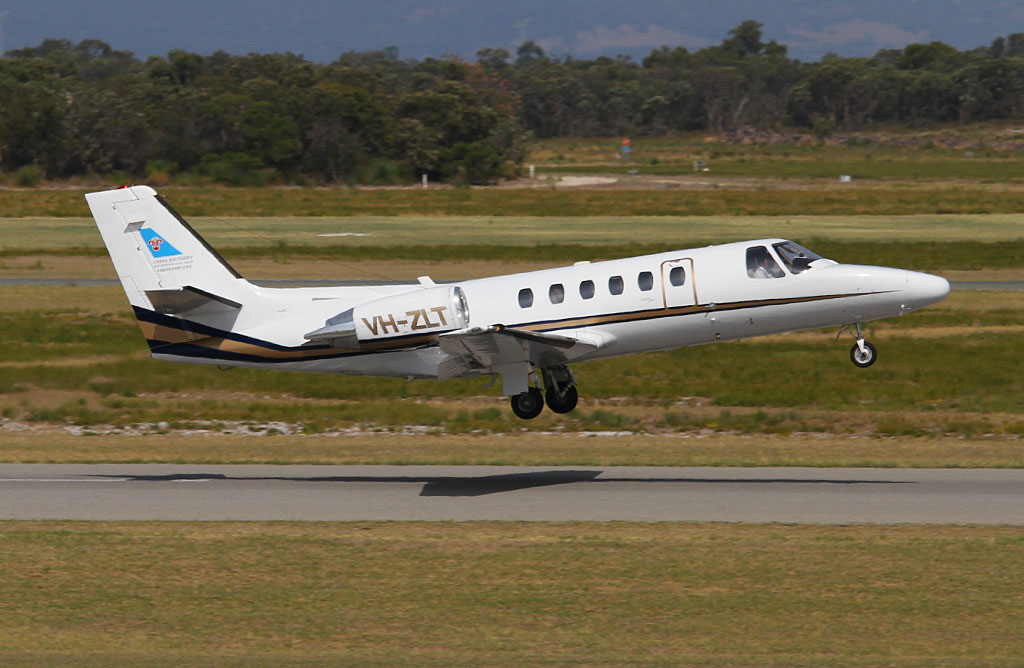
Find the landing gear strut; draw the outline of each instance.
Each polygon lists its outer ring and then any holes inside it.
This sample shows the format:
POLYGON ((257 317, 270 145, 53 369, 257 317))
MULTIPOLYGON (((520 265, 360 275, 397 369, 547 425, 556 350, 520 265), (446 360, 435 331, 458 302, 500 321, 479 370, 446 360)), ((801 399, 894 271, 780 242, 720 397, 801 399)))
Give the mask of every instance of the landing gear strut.
POLYGON ((545 396, 548 407, 554 412, 560 414, 566 414, 575 409, 578 401, 578 393, 575 386, 576 382, 574 377, 568 366, 553 367, 541 370, 546 392, 545 396))
POLYGON ((563 414, 571 412, 577 406, 578 398, 578 393, 574 376, 567 365, 539 369, 545 390, 543 395, 539 388, 531 387, 525 392, 510 397, 510 403, 513 411, 520 419, 532 419, 536 417, 542 412, 545 402, 554 413, 563 414))
MULTIPOLYGON (((856 342, 852 347, 850 351, 850 356, 852 363, 861 368, 866 368, 874 364, 877 359, 877 349, 863 338, 862 327, 860 323, 855 323, 852 327, 855 327, 855 335, 856 342)), ((851 328, 850 324, 843 327, 837 335, 837 339, 842 332, 851 328)))

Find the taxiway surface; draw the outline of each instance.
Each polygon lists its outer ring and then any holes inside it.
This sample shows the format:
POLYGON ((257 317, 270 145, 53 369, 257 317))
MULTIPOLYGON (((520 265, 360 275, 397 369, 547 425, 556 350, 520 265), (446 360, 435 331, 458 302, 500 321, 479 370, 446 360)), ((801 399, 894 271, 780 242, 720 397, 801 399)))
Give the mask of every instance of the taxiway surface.
POLYGON ((0 519, 143 520, 524 520, 710 521, 848 524, 856 523, 1001 524, 1024 526, 1024 470, 954 469, 558 467, 426 466, 73 465, 0 464, 0 519))

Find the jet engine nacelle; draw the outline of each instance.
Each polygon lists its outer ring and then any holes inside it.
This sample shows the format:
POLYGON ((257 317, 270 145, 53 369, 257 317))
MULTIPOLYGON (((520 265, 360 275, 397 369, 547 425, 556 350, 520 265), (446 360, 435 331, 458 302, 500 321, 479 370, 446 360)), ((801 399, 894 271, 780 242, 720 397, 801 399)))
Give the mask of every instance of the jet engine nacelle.
POLYGON ((325 326, 305 335, 307 340, 327 342, 334 346, 355 349, 397 348, 420 345, 434 339, 438 334, 468 327, 469 311, 463 291, 458 286, 438 286, 375 300, 350 308, 327 320, 325 326))

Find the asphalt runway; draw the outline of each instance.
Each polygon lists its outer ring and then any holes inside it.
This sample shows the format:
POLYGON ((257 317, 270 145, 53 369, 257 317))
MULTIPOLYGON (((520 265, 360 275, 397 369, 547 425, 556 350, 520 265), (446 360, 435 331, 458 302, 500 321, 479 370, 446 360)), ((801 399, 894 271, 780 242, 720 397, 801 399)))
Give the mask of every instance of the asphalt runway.
POLYGON ((730 522, 852 524, 999 524, 1024 526, 1024 469, 678 468, 644 467, 345 466, 65 465, 0 464, 0 519, 139 520, 258 520, 345 521, 368 520, 719 521, 730 522))

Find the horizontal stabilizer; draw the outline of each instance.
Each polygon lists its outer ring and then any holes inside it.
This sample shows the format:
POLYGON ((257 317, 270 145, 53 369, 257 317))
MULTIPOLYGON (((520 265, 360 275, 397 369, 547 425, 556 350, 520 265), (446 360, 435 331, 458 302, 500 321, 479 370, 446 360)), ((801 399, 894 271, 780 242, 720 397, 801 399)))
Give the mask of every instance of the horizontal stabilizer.
POLYGON ((181 288, 146 290, 145 293, 152 304, 154 310, 159 313, 176 315, 185 314, 193 315, 198 314, 207 314, 228 312, 240 309, 243 304, 211 293, 192 286, 186 286, 181 288))

